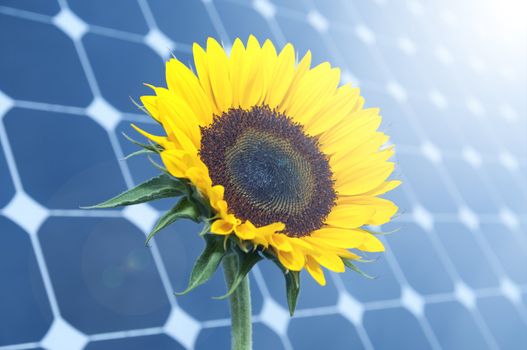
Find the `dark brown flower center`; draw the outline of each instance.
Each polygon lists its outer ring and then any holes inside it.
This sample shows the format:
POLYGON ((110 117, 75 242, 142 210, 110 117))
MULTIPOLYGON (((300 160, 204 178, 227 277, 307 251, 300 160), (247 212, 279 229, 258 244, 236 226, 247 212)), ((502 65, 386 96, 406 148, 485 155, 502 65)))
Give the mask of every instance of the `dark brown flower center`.
POLYGON ((207 166, 213 183, 223 185, 225 189, 225 199, 228 203, 230 211, 242 220, 249 220, 258 227, 275 222, 283 222, 286 226, 285 233, 291 236, 304 236, 321 227, 335 202, 336 195, 327 156, 320 151, 317 139, 306 135, 301 125, 293 122, 291 118, 272 110, 265 106, 249 109, 232 109, 215 118, 212 124, 201 130, 202 135, 200 157, 207 166))

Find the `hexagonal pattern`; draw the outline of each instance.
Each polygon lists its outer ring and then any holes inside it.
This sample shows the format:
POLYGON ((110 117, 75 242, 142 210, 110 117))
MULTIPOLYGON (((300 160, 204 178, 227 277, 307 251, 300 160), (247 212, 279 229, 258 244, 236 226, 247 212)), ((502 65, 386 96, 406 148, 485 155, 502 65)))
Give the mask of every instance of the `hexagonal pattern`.
POLYGON ((524 39, 502 51, 503 39, 517 40, 494 22, 498 40, 487 35, 481 44, 476 38, 482 36, 460 19, 478 17, 478 12, 436 2, 345 1, 223 0, 186 1, 140 0, 133 3, 101 1, 43 1, 34 2, 8 2, 0 7, 0 44, 7 54, 0 57, 0 176, 13 182, 3 199, 0 215, 0 236, 8 240, 1 257, 0 282, 17 279, 7 288, 0 288, 0 324, 10 324, 0 330, 0 349, 43 348, 48 350, 176 348, 199 349, 229 346, 228 302, 208 298, 225 292, 221 272, 191 296, 174 297, 173 291, 183 289, 203 242, 196 236, 199 226, 183 221, 160 234, 155 250, 143 248, 144 237, 159 216, 158 209, 174 205, 169 201, 117 210, 84 212, 78 208, 118 194, 131 182, 129 165, 134 180, 150 177, 153 172, 136 170, 149 164, 118 161, 123 147, 118 142, 122 125, 144 121, 146 129, 151 126, 130 101, 151 92, 141 84, 165 85, 163 60, 173 55, 191 65, 192 42, 204 44, 209 35, 221 40, 228 52, 235 38, 255 34, 261 42, 271 38, 278 48, 290 40, 300 56, 310 48, 314 65, 326 60, 341 68, 343 82, 359 83, 368 107, 380 107, 384 120, 381 129, 391 136, 397 151, 397 176, 405 181, 400 189, 386 195, 401 205, 401 215, 384 232, 397 232, 386 237, 388 253, 374 263, 360 266, 376 279, 369 281, 350 273, 328 277, 328 285, 323 289, 303 276, 297 316, 291 319, 285 301, 282 275, 263 264, 253 289, 256 349, 289 349, 324 348, 331 338, 331 349, 388 348, 512 348, 527 342, 527 276, 524 268, 527 251, 526 128, 525 91, 525 57, 513 54, 514 47, 523 47, 524 39))

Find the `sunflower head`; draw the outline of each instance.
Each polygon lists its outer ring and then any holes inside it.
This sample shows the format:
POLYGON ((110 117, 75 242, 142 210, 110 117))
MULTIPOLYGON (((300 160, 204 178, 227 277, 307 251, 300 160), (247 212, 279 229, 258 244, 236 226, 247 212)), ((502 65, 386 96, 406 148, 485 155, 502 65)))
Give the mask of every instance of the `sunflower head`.
MULTIPOLYGON (((342 273, 346 266, 356 270, 355 262, 361 260, 361 252, 379 252, 384 250, 382 242, 364 226, 371 225, 379 226, 389 221, 398 209, 393 202, 378 197, 399 185, 399 181, 389 179, 395 164, 389 161, 394 152, 393 147, 385 147, 389 137, 377 130, 381 121, 378 108, 363 108, 364 100, 357 89, 348 84, 339 86, 340 71, 326 62, 312 68, 310 51, 297 63, 293 46, 288 43, 279 53, 270 41, 261 44, 252 35, 245 46, 240 39, 236 39, 229 54, 211 37, 205 49, 194 43, 193 49, 195 72, 174 57, 166 63, 167 88, 151 86, 154 94, 141 97, 144 110, 165 129, 165 135, 156 136, 133 126, 150 140, 150 144, 139 144, 148 151, 160 154, 166 174, 141 185, 149 193, 165 185, 164 193, 147 199, 181 194, 181 201, 161 219, 149 238, 169 223, 182 217, 205 222, 204 237, 208 245, 200 259, 207 261, 233 253, 238 253, 240 273, 246 273, 263 256, 272 260, 284 271, 293 310, 299 286, 299 272, 304 269, 321 285, 326 284, 323 268, 342 273)), ((218 264, 208 264, 205 275, 209 276, 218 264)), ((202 283, 191 279, 191 288, 202 283)))

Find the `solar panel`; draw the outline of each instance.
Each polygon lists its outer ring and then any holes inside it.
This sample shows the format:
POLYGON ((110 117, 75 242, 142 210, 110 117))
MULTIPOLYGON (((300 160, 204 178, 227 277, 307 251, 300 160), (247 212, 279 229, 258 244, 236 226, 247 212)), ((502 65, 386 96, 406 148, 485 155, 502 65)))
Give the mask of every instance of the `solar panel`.
POLYGON ((138 157, 123 161, 123 157, 135 149, 120 134, 133 134, 130 123, 156 128, 129 100, 148 92, 142 82, 164 85, 164 60, 172 54, 191 66, 191 43, 204 44, 209 35, 229 46, 235 38, 255 34, 261 42, 268 37, 280 46, 291 41, 300 54, 312 49, 315 64, 326 60, 341 67, 343 79, 360 87, 368 106, 381 106, 384 131, 391 135, 397 150, 397 175, 405 184, 389 195, 401 208, 401 214, 382 230, 395 233, 381 237, 388 250, 364 270, 377 278, 370 281, 352 273, 332 275, 323 289, 305 275, 296 315, 289 318, 281 273, 271 263, 261 262, 251 274, 256 349, 518 349, 527 344, 527 92, 525 28, 508 28, 514 21, 492 22, 511 6, 490 2, 407 1, 237 0, 151 1, 58 0, 20 1, 4 0, 0 5, 0 249, 0 350, 29 349, 67 350, 142 349, 229 349, 229 314, 227 302, 210 299, 225 292, 220 272, 205 286, 179 298, 172 293, 184 289, 194 260, 203 246, 196 224, 180 221, 156 237, 150 249, 144 248, 144 236, 171 202, 164 201, 107 211, 83 211, 78 206, 96 203, 157 174, 147 160, 138 157))

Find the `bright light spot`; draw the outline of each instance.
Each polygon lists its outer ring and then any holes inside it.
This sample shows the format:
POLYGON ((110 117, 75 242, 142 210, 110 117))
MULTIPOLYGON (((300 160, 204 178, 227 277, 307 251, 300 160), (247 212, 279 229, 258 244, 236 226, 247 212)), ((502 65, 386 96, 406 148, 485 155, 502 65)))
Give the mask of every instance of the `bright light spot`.
MULTIPOLYGON (((519 43, 524 43, 527 38, 527 22, 525 21, 527 10, 527 1, 523 0, 480 0, 471 2, 471 15, 465 18, 470 26, 474 27, 475 31, 480 35, 480 39, 496 43, 504 44, 507 46, 515 46, 519 43)), ((521 49, 526 49, 525 43, 521 49)))

